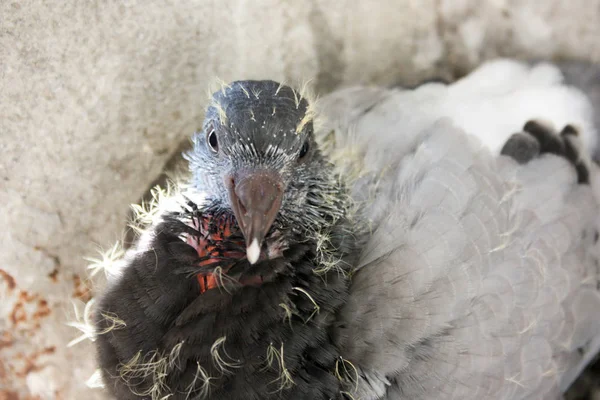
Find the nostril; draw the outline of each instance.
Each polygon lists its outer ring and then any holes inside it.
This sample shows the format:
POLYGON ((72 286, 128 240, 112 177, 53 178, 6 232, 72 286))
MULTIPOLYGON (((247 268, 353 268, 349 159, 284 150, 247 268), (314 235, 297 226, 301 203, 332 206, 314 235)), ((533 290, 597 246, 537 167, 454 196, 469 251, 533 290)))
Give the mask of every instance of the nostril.
POLYGON ((231 189, 235 188, 235 179, 233 175, 231 174, 225 174, 225 175, 223 178, 223 182, 226 188, 231 189))

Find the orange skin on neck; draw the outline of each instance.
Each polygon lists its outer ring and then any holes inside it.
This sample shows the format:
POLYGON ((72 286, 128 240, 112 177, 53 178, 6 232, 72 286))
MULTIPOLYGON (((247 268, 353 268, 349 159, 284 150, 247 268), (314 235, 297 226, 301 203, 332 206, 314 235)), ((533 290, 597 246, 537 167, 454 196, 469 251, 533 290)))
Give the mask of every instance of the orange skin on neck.
MULTIPOLYGON (((226 257, 236 259, 241 259, 246 257, 245 252, 229 251, 222 251, 219 246, 224 240, 228 240, 232 234, 231 223, 224 220, 219 222, 218 228, 214 233, 210 233, 208 218, 202 218, 201 220, 195 219, 194 223, 196 229, 200 228, 199 230, 204 234, 198 238, 189 236, 186 242, 196 248, 198 255, 202 258, 209 257, 198 264, 204 266, 218 262, 219 258, 226 257), (198 222, 201 222, 202 226, 198 227, 198 222)), ((219 287, 221 283, 214 273, 198 273, 196 276, 200 289, 200 294, 212 289, 219 287)), ((260 276, 245 279, 241 284, 250 284, 258 285, 263 282, 260 276)), ((227 273, 230 267, 223 267, 223 274, 227 273)), ((239 245, 244 245, 243 240, 239 245)))

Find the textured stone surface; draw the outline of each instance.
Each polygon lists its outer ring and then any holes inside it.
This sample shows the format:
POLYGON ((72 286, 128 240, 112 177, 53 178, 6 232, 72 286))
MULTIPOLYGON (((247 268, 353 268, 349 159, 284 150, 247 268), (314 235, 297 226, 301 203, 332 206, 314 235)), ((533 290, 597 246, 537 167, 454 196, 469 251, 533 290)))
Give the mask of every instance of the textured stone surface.
POLYGON ((468 71, 482 60, 500 55, 531 58, 580 58, 599 62, 600 54, 600 0, 420 0, 384 0, 376 2, 311 0, 303 2, 272 0, 126 1, 62 1, 0 0, 0 257, 0 399, 33 398, 91 399, 102 398, 102 392, 87 388, 84 382, 94 370, 92 349, 88 341, 67 349, 66 343, 79 334, 65 323, 74 317, 71 303, 85 301, 89 296, 85 256, 94 255, 97 246, 108 247, 121 236, 129 205, 142 195, 179 143, 200 125, 208 84, 216 75, 224 80, 266 78, 293 82, 311 79, 321 93, 346 84, 361 82, 411 84, 431 76, 452 78, 468 71))

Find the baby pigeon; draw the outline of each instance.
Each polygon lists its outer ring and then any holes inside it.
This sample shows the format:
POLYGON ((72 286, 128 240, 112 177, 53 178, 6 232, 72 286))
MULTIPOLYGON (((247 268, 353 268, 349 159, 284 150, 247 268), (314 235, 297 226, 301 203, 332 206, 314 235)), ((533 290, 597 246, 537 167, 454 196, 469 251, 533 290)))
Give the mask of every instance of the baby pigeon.
POLYGON ((530 66, 502 60, 485 66, 452 85, 432 83, 413 90, 355 87, 331 93, 318 105, 299 91, 273 81, 235 81, 214 92, 201 130, 193 136, 193 147, 186 155, 190 177, 161 192, 151 210, 137 209, 146 223, 137 242, 111 271, 109 282, 94 308, 97 355, 105 387, 116 399, 557 399, 598 350, 600 331, 600 296, 598 290, 598 201, 595 192, 598 167, 589 161, 595 146, 591 112, 585 96, 560 84, 560 73, 550 65, 530 66), (536 110, 518 106, 532 101, 528 96, 547 102, 536 110), (472 106, 470 118, 460 107, 472 106))

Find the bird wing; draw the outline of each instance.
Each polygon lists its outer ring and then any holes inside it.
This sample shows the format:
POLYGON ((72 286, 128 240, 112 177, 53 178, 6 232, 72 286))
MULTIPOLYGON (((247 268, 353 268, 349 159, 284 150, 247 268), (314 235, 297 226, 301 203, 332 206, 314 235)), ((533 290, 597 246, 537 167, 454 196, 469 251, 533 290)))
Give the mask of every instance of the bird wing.
POLYGON ((598 293, 598 204, 591 185, 578 185, 575 170, 566 160, 549 154, 522 166, 497 153, 510 134, 520 130, 527 119, 540 118, 559 124, 574 123, 581 127, 583 144, 590 150, 596 145, 591 108, 582 93, 560 84, 560 72, 545 64, 533 68, 504 60, 489 64, 453 85, 430 84, 413 91, 350 87, 323 99, 322 108, 326 118, 322 139, 323 147, 352 182, 352 193, 370 224, 370 237, 363 250, 351 287, 351 299, 342 311, 337 334, 342 353, 357 374, 350 388, 361 399, 501 398, 514 399, 558 398, 589 353, 600 330, 600 297, 598 293))

